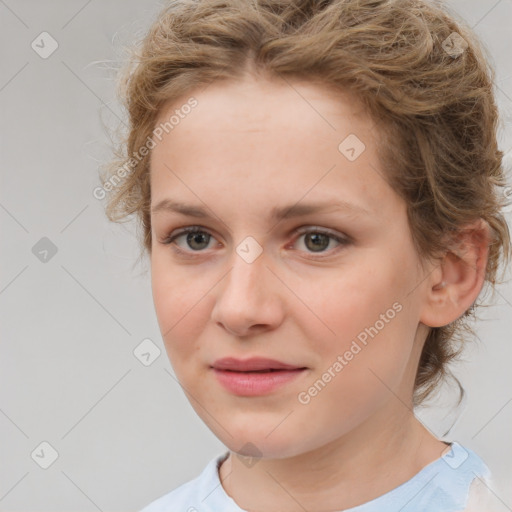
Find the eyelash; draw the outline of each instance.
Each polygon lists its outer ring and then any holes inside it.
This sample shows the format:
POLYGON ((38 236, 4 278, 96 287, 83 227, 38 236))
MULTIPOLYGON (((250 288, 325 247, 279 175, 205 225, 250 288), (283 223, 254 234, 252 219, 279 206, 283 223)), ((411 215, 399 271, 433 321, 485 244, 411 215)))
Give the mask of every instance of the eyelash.
MULTIPOLYGON (((205 251, 187 251, 180 248, 175 244, 173 244, 174 240, 185 234, 194 233, 205 233, 214 238, 212 234, 200 226, 188 226, 174 234, 170 235, 161 242, 165 245, 173 245, 172 248, 177 254, 188 257, 192 259, 201 256, 200 253, 205 251)), ((297 238, 293 240, 295 242, 301 235, 313 233, 325 235, 339 243, 341 245, 334 249, 335 253, 336 253, 345 246, 350 244, 352 240, 348 237, 344 237, 338 236, 326 230, 312 227, 308 228, 301 228, 296 231, 297 238)), ((313 256, 313 259, 321 259, 328 256, 313 256)), ((325 252, 315 253, 318 254, 322 254, 325 252)), ((316 254, 312 252, 309 254, 316 254)))

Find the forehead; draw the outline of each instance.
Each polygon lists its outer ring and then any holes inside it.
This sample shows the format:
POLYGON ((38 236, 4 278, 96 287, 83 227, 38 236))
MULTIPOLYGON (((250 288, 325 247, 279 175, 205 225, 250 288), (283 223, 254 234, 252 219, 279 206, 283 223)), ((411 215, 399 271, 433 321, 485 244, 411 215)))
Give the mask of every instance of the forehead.
POLYGON ((356 96, 347 91, 337 90, 327 84, 304 80, 274 77, 269 79, 246 74, 243 78, 235 80, 220 80, 190 91, 182 96, 164 104, 159 113, 157 124, 164 123, 192 97, 196 99, 198 104, 188 116, 193 120, 182 124, 189 127, 199 116, 195 113, 201 111, 200 122, 194 129, 208 130, 213 128, 217 130, 235 126, 238 130, 249 129, 260 129, 263 123, 268 130, 283 124, 287 126, 295 119, 300 118, 312 128, 321 123, 326 130, 337 131, 336 118, 350 118, 368 123, 373 127, 373 123, 356 96), (205 120, 209 120, 213 123, 204 127, 205 120))
MULTIPOLYGON (((364 195, 367 206, 373 207, 376 201, 383 200, 381 188, 388 186, 383 180, 377 153, 378 133, 372 119, 364 112, 360 103, 349 94, 308 82, 246 78, 239 81, 224 81, 212 83, 205 88, 194 90, 163 107, 155 125, 164 125, 173 115, 176 121, 151 151, 151 173, 152 189, 155 193, 153 204, 164 195, 158 191, 188 185, 196 192, 218 193, 231 191, 240 194, 240 187, 244 188, 244 196, 267 203, 278 199, 280 194, 286 193, 288 199, 299 198, 305 194, 311 199, 321 199, 328 192, 330 196, 343 191, 346 197, 364 195), (193 97, 197 104, 192 108, 181 109, 193 97)), ((234 201, 243 199, 230 197, 234 201)))

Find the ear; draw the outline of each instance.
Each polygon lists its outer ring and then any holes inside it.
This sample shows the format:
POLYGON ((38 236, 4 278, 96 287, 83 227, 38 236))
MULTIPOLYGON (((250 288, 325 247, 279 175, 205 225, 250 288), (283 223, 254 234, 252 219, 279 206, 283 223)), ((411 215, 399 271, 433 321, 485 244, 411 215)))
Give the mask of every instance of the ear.
POLYGON ((425 295, 421 312, 420 321, 429 327, 439 327, 447 325, 462 316, 475 302, 484 284, 490 240, 490 227, 482 218, 458 231, 450 247, 442 258, 437 268, 431 272, 425 282, 425 295))

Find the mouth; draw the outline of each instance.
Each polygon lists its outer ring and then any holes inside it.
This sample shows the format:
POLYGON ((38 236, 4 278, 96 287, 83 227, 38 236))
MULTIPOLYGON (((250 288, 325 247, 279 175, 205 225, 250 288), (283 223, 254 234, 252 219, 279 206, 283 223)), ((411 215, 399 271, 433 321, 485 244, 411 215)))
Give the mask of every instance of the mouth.
POLYGON ((250 374, 266 373, 283 372, 299 371, 307 369, 306 367, 301 367, 303 368, 295 368, 287 370, 283 369, 271 369, 253 370, 249 370, 243 371, 213 368, 218 371, 233 373, 250 374))
POLYGON ((303 370, 307 367, 282 362, 277 360, 259 357, 252 357, 244 360, 231 357, 226 357, 215 361, 211 367, 216 370, 240 373, 267 373, 285 371, 303 370))
POLYGON ((264 357, 254 356, 246 359, 240 359, 233 357, 227 357, 216 360, 210 368, 212 369, 217 381, 221 384, 224 389, 234 395, 249 397, 267 395, 290 384, 310 369, 302 366, 264 357))

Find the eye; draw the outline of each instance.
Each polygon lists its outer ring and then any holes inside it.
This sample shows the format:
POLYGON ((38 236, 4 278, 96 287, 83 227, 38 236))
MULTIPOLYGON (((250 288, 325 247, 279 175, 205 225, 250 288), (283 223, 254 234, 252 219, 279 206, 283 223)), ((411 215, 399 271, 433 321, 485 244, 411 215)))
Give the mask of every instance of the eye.
MULTIPOLYGON (((176 240, 186 235, 185 242, 192 251, 197 252, 207 247, 212 237, 213 236, 199 226, 188 226, 173 234, 172 234, 161 243, 166 244, 171 244, 176 240)), ((178 244, 173 244, 177 246, 175 249, 178 253, 185 252, 178 244)))
POLYGON ((307 228, 302 228, 298 231, 299 237, 295 240, 297 241, 304 237, 304 245, 308 251, 315 253, 325 253, 331 242, 333 240, 340 246, 348 245, 351 240, 347 237, 343 237, 320 228, 314 227, 307 228))
MULTIPOLYGON (((174 244, 173 250, 179 254, 185 254, 190 257, 195 257, 194 252, 199 253, 204 249, 208 247, 209 243, 214 237, 200 226, 188 226, 170 235, 161 242, 165 245, 174 244), (186 248, 174 242, 182 237, 185 237, 186 248)), ((310 227, 308 228, 302 228, 297 231, 299 236, 295 239, 294 244, 304 235, 304 245, 306 248, 306 252, 319 253, 324 253, 333 239, 339 246, 346 246, 352 241, 348 237, 344 237, 316 227, 310 227)))

